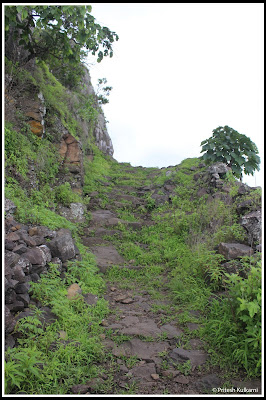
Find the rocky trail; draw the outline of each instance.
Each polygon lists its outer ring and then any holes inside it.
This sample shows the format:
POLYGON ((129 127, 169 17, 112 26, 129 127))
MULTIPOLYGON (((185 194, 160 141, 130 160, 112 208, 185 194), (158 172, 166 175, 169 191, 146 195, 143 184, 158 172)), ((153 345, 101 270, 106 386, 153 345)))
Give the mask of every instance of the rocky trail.
MULTIPOLYGON (((189 313, 193 322, 180 323, 177 317, 171 318, 171 311, 176 314, 168 288, 169 278, 167 268, 156 276, 160 284, 154 285, 155 289, 150 290, 150 285, 144 283, 133 273, 131 279, 126 281, 108 275, 108 271, 114 266, 121 271, 141 271, 145 266, 137 265, 134 259, 127 262, 110 239, 117 235, 123 242, 123 231, 116 229, 118 225, 123 226, 128 230, 139 231, 145 226, 155 224, 149 213, 143 214, 133 213, 139 221, 126 221, 118 217, 116 210, 120 207, 127 208, 126 201, 130 210, 138 209, 146 204, 145 196, 149 191, 153 192, 156 205, 163 204, 166 200, 170 201, 173 187, 170 182, 166 182, 163 193, 151 185, 134 187, 116 184, 113 190, 108 192, 108 201, 104 209, 100 207, 97 191, 90 201, 91 213, 91 220, 88 228, 84 229, 83 244, 89 247, 96 258, 98 268, 103 275, 106 282, 106 291, 104 298, 108 301, 111 312, 101 324, 104 328, 104 332, 101 337, 108 360, 104 366, 113 376, 111 393, 156 394, 167 394, 178 395, 215 393, 216 388, 222 388, 225 383, 225 374, 216 366, 211 366, 206 345, 198 333, 202 325, 201 312, 196 309, 191 309, 189 313)), ((104 393, 106 374, 85 385, 77 385, 72 388, 73 393, 104 393)), ((256 389, 261 386, 258 380, 244 382, 240 376, 239 380, 233 379, 228 387, 232 388, 236 391, 246 387, 256 389)), ((137 242, 140 247, 147 248, 146 244, 137 242)), ((134 170, 127 170, 128 175, 134 173, 134 170)))
MULTIPOLYGON (((204 339, 202 332, 206 318, 205 311, 196 304, 185 311, 175 302, 171 289, 171 266, 163 261, 164 247, 160 248, 160 240, 155 246, 150 236, 155 233, 150 229, 159 227, 165 217, 172 213, 171 205, 176 186, 170 177, 156 184, 156 178, 162 174, 160 170, 149 171, 141 167, 129 167, 122 165, 118 167, 119 176, 114 173, 99 184, 99 191, 90 192, 90 200, 87 207, 90 214, 90 222, 83 224, 80 234, 82 243, 95 257, 98 271, 105 283, 105 292, 101 294, 107 303, 110 311, 100 323, 100 337, 104 350, 104 356, 101 363, 95 363, 103 373, 85 383, 77 383, 68 388, 70 394, 84 394, 165 395, 236 394, 243 393, 246 388, 261 394, 261 383, 259 379, 247 379, 244 371, 232 376, 216 362, 212 363, 208 344, 204 339), (148 233, 148 238, 142 233, 146 229, 148 233), (138 262, 138 255, 145 263, 138 262), (228 393, 221 389, 228 388, 228 393), (157 259, 154 255, 157 250, 157 259)), ((44 311, 45 324, 49 324, 57 319, 49 307, 44 307, 29 296, 30 280, 37 281, 40 273, 44 271, 52 256, 61 258, 62 262, 57 258, 52 258, 52 262, 60 264, 63 276, 67 268, 67 261, 75 256, 76 248, 73 243, 70 233, 63 228, 56 234, 49 229, 19 225, 12 219, 7 219, 6 253, 7 261, 6 275, 9 285, 6 290, 7 301, 6 316, 7 333, 11 333, 17 321, 24 316, 32 315, 28 305, 34 304, 44 311), (29 276, 25 268, 34 268, 29 276), (15 319, 10 313, 20 312, 15 319), (26 261, 20 261, 21 256, 26 257, 26 261)), ((86 302, 93 307, 98 301, 98 296, 88 293, 83 295, 86 302)), ((70 289, 81 293, 80 286, 75 283, 67 289, 70 296, 70 289)), ((13 347, 15 342, 12 336, 8 334, 6 344, 13 347)), ((181 280, 178 284, 178 290, 182 292, 187 282, 181 280)), ((64 339, 65 331, 59 331, 62 336, 59 340, 64 339)), ((162 231, 161 235, 162 241, 167 231, 162 231)))

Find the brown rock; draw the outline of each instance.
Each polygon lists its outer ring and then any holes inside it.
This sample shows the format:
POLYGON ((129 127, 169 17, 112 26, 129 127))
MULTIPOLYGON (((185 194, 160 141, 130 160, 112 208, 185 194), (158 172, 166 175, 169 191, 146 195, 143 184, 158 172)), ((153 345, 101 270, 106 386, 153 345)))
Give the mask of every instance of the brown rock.
POLYGON ((152 378, 152 375, 157 375, 156 373, 155 364, 153 363, 145 363, 145 364, 138 366, 136 366, 130 370, 134 379, 137 379, 139 382, 141 379, 141 382, 146 381, 150 382, 154 380, 154 378, 152 378))
POLYGON ((183 375, 180 375, 174 378, 174 380, 175 382, 183 384, 188 384, 189 382, 189 378, 183 375))
POLYGON ((77 295, 81 295, 82 291, 80 287, 77 283, 73 283, 75 284, 70 285, 68 289, 67 290, 67 298, 70 299, 77 296, 77 295))
POLYGON ((41 122, 42 120, 42 115, 38 112, 30 111, 25 114, 28 117, 32 118, 34 120, 41 122))
POLYGON ((163 372, 162 370, 162 375, 167 378, 171 379, 176 377, 176 376, 180 374, 180 371, 176 370, 164 370, 163 372))
POLYGON ((13 268, 12 273, 13 271, 13 278, 19 282, 21 283, 25 282, 25 274, 22 267, 20 266, 22 265, 17 265, 13 268))
POLYGON ((20 258, 21 257, 17 254, 9 251, 6 251, 5 254, 5 267, 10 268, 14 267, 17 263, 20 258))
POLYGON ((77 384, 79 385, 75 385, 71 387, 71 392, 74 394, 84 394, 88 392, 90 386, 88 385, 90 384, 77 384))
POLYGON ((253 254, 254 252, 252 248, 243 244, 237 243, 221 243, 220 242, 218 251, 221 254, 228 260, 244 257, 242 256, 249 256, 253 254))
POLYGON ((28 123, 30 126, 32 133, 39 137, 41 137, 43 135, 44 129, 42 124, 38 121, 32 120, 33 121, 28 121, 28 123))
POLYGON ((30 236, 33 236, 38 235, 38 228, 36 227, 32 227, 31 229, 30 227, 28 232, 30 236))
POLYGON ((27 259, 30 263, 34 265, 38 265, 45 266, 46 262, 46 258, 42 250, 38 248, 30 248, 29 250, 22 255, 23 259, 27 259))
POLYGON ((6 239, 12 241, 17 241, 21 238, 20 237, 17 233, 13 232, 10 233, 6 235, 6 239))
POLYGON ((126 298, 122 300, 121 301, 122 304, 130 304, 134 302, 135 301, 131 298, 129 297, 127 298, 126 298))
POLYGON ((22 244, 18 244, 20 245, 16 245, 13 249, 13 253, 14 252, 18 254, 22 254, 26 252, 27 252, 28 249, 26 248, 28 247, 22 244))

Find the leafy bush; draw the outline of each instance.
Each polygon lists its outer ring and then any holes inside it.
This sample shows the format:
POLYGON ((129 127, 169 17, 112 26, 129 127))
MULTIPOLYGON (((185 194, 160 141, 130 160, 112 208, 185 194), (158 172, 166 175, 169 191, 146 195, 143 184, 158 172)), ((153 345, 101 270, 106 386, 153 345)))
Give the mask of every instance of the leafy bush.
POLYGON ((257 376, 260 374, 261 362, 261 269, 261 262, 257 262, 256 266, 251 266, 247 279, 243 278, 236 274, 225 274, 228 278, 224 281, 227 285, 227 297, 221 302, 216 300, 212 303, 209 314, 205 332, 210 341, 226 358, 227 362, 234 363, 240 367, 244 367, 249 376, 257 376))
POLYGON ((73 202, 80 202, 81 200, 80 196, 72 191, 72 190, 71 186, 69 182, 65 182, 65 183, 60 185, 55 188, 55 197, 58 202, 63 204, 64 206, 68 206, 73 202))

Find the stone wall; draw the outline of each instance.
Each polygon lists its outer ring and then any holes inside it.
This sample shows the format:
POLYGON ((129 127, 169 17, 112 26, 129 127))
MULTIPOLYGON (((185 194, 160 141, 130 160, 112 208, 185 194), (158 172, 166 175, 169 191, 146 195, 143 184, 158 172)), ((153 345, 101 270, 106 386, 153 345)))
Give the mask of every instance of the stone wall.
POLYGON ((48 263, 52 263, 57 264, 62 277, 67 269, 67 264, 68 260, 80 259, 79 251, 68 229, 60 229, 56 231, 51 230, 44 226, 32 226, 19 223, 13 218, 13 214, 16 208, 13 202, 6 198, 5 205, 6 218, 5 221, 5 339, 6 347, 14 347, 16 336, 14 332, 15 325, 21 314, 29 313, 29 305, 31 301, 31 282, 35 282, 40 279, 40 275, 46 273, 49 268, 48 263))

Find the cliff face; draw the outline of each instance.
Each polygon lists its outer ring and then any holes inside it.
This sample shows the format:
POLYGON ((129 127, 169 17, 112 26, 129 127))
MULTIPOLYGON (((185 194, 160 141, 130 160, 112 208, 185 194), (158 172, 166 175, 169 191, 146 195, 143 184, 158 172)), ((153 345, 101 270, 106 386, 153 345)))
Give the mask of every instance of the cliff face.
POLYGON ((61 168, 64 172, 64 181, 70 181, 73 189, 82 189, 84 177, 84 156, 88 156, 92 160, 95 147, 99 148, 102 153, 107 156, 113 156, 114 152, 112 142, 107 130, 104 114, 98 102, 87 68, 83 67, 83 76, 75 89, 66 88, 56 79, 46 64, 32 61, 21 67, 7 60, 5 79, 5 121, 12 124, 14 130, 20 132, 28 129, 41 140, 49 140, 57 149, 59 155, 62 159, 61 168))

